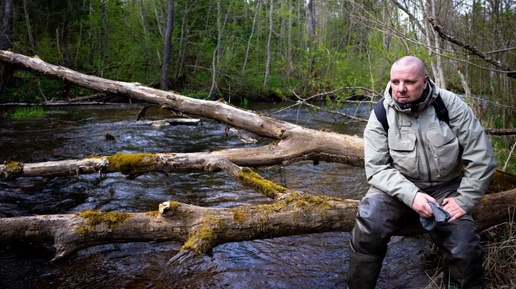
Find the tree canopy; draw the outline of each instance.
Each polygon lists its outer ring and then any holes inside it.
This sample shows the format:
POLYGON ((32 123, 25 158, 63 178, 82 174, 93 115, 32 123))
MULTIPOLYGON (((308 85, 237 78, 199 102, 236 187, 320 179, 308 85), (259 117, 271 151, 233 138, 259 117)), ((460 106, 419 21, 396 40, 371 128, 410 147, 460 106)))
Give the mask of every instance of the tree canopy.
MULTIPOLYGON (((2 20, 12 19, 11 26, 6 20, 2 26, 2 49, 11 49, 24 55, 37 55, 47 61, 106 78, 149 84, 159 84, 162 62, 171 59, 168 76, 171 88, 186 95, 200 94, 204 96, 234 98, 283 98, 295 95, 306 96, 323 91, 331 91, 348 87, 356 91, 341 90, 332 96, 347 97, 354 93, 361 93, 355 87, 366 87, 376 91, 383 89, 390 65, 398 57, 408 54, 416 55, 426 61, 430 68, 430 73, 440 86, 492 97, 494 101, 502 102, 514 93, 514 80, 508 79, 507 75, 514 74, 516 58, 516 29, 513 24, 516 20, 516 6, 513 1, 446 1, 442 0, 422 1, 370 0, 336 1, 263 0, 251 1, 217 0, 213 2, 176 0, 171 4, 163 0, 99 1, 86 0, 82 1, 0 0, 2 20), (445 39, 432 28, 439 24, 449 37, 445 39), (481 53, 489 62, 466 48, 465 44, 481 53), (164 50, 164 42, 172 45, 164 50)), ((1 101, 10 101, 33 97, 22 95, 20 91, 35 91, 36 84, 17 81, 6 85, 1 101)), ((61 96, 58 83, 52 82, 41 86, 43 90, 38 97, 49 99, 61 96)), ((88 93, 79 89, 74 94, 88 93)), ((15 79, 26 79, 22 74, 15 79)))

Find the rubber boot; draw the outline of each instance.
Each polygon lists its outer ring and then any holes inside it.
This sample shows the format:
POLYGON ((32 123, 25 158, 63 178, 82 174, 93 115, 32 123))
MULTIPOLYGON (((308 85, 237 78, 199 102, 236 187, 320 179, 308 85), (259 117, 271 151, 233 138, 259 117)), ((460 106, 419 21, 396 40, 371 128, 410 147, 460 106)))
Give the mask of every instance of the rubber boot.
POLYGON ((470 215, 466 215, 457 220, 439 225, 434 230, 430 232, 430 236, 435 243, 445 252, 443 255, 443 268, 445 285, 449 285, 453 288, 473 289, 481 289, 486 275, 482 266, 483 256, 484 252, 480 244, 480 237, 477 232, 473 219, 470 215))
POLYGON ((377 281, 380 273, 383 260, 383 257, 372 255, 368 255, 350 251, 350 256, 349 265, 346 276, 346 281, 348 288, 353 289, 375 289, 377 281))

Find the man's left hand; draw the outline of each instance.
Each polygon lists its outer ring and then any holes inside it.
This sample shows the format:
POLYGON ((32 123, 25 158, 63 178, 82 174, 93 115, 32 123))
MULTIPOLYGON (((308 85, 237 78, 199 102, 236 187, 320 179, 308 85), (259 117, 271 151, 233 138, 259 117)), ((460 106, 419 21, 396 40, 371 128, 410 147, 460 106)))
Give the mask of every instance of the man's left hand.
POLYGON ((454 198, 445 198, 443 201, 441 206, 450 214, 450 219, 447 221, 449 222, 453 221, 467 214, 467 212, 459 206, 454 198))

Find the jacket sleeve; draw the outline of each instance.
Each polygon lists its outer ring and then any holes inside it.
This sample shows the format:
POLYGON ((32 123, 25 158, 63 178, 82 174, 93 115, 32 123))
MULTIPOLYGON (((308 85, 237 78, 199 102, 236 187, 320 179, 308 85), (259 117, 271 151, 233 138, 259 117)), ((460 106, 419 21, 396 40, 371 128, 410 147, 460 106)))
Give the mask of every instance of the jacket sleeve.
POLYGON ((366 177, 369 184, 402 201, 411 208, 413 200, 419 188, 406 178, 396 169, 391 165, 387 133, 373 111, 371 115, 364 131, 364 156, 366 177))
POLYGON ((458 192, 458 196, 455 198, 459 206, 468 212, 477 204, 485 193, 489 185, 496 168, 496 163, 494 153, 490 142, 484 131, 484 129, 470 107, 456 95, 450 92, 441 90, 441 96, 448 110, 450 119, 450 126, 457 137, 462 149, 462 160, 464 169, 463 176, 458 192))

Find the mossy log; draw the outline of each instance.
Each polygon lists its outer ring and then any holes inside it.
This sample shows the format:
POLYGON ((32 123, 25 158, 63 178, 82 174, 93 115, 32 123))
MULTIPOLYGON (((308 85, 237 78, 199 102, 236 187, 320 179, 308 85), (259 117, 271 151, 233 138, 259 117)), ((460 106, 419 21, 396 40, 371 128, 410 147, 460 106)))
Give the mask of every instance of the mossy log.
MULTIPOLYGON (((357 211, 358 201, 334 197, 316 196, 303 192, 290 190, 263 178, 249 168, 240 168, 229 161, 224 160, 211 163, 211 167, 223 170, 239 182, 260 192, 271 199, 270 203, 229 208, 209 208, 180 203, 176 201, 166 201, 159 205, 158 211, 138 213, 86 211, 75 214, 36 216, 9 218, 0 218, 0 242, 8 242, 26 240, 41 242, 48 240, 53 241, 56 252, 54 259, 62 258, 82 248, 105 243, 155 241, 167 241, 172 240, 183 243, 182 250, 170 261, 177 261, 192 254, 202 254, 223 243, 310 233, 334 231, 351 231, 357 211)), ((513 190, 486 195, 472 213, 476 220, 478 228, 482 230, 509 219, 509 204, 516 204, 516 189, 513 190)), ((420 225, 404 229, 400 234, 405 235, 421 234, 425 232, 420 225)))
MULTIPOLYGON (((350 231, 353 225, 358 201, 307 195, 294 192, 287 197, 269 204, 265 204, 230 208, 208 208, 174 202, 165 202, 160 205, 161 212, 133 213, 87 211, 76 214, 45 215, 10 218, 0 218, 0 242, 17 242, 23 240, 35 242, 53 241, 56 249, 55 259, 59 259, 83 248, 101 244, 123 242, 162 241, 176 241, 184 244, 178 256, 191 253, 199 254, 209 252, 213 247, 224 243, 301 234, 334 231, 350 231)), ((509 213, 507 203, 516 203, 516 190, 489 195, 482 200, 481 204, 472 212, 479 230, 488 228, 504 219, 508 220, 509 213)), ((420 226, 405 229, 400 235, 411 235, 425 232, 420 226)))

